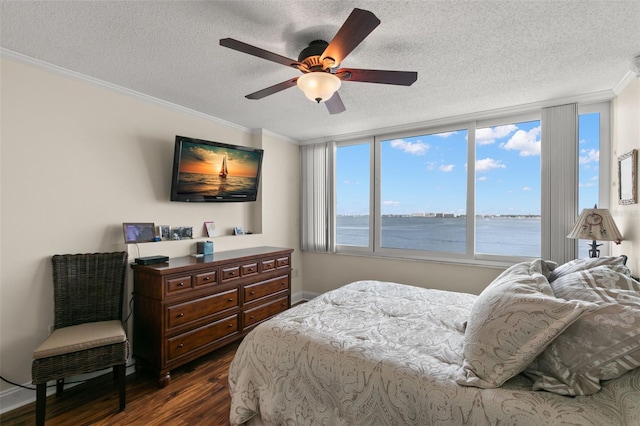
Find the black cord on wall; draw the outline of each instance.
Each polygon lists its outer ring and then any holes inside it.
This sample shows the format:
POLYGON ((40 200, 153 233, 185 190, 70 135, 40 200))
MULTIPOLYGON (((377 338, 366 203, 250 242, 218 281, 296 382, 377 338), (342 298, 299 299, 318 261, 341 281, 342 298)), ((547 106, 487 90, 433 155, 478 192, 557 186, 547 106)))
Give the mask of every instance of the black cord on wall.
MULTIPOLYGON (((35 391, 37 387, 31 387, 16 383, 8 379, 1 375, 0 376, 0 380, 1 380, 12 385, 25 389, 35 391)), ((86 382, 89 380, 93 380, 91 379, 86 379, 88 380, 84 380, 69 382, 65 381, 65 385, 70 384, 81 384, 86 382)), ((127 366, 124 368, 128 368, 134 365, 135 365, 135 361, 127 366)), ((109 372, 96 377, 101 377, 108 374, 112 374, 113 373, 109 372)), ((53 385, 49 385, 46 387, 51 388, 57 386, 54 384, 53 385)))

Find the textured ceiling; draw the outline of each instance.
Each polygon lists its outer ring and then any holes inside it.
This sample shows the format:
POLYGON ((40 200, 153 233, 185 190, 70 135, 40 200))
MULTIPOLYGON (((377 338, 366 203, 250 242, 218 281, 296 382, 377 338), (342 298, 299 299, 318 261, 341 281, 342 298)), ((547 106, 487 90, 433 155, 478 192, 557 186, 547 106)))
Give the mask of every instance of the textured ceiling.
POLYGON ((1 48, 253 129, 264 129, 301 141, 348 134, 527 104, 610 91, 627 75, 633 57, 640 55, 640 1, 344 1, 0 1, 1 48), (347 109, 345 113, 330 116, 324 105, 313 104, 295 87, 259 100, 248 100, 243 96, 299 75, 297 70, 219 46, 219 39, 231 37, 293 59, 315 38, 330 41, 354 7, 371 10, 382 22, 342 63, 343 67, 418 71, 418 81, 409 87, 353 82, 344 82, 339 92, 347 109))

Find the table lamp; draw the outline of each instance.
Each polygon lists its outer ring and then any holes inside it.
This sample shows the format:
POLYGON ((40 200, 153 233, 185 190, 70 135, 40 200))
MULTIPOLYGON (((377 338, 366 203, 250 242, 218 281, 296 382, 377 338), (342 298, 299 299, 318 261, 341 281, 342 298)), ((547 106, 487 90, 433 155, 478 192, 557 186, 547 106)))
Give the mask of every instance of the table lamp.
POLYGON ((598 209, 595 204, 593 208, 583 210, 573 228, 567 238, 593 240, 590 244, 589 257, 594 258, 599 257, 600 251, 597 247, 603 244, 597 244, 595 240, 608 241, 613 241, 618 245, 623 239, 608 209, 598 209))

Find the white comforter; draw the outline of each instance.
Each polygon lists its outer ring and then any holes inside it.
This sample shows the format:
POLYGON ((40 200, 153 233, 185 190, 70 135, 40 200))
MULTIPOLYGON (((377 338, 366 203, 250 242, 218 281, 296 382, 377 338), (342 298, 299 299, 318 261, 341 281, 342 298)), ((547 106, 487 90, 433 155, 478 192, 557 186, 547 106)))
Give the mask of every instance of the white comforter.
POLYGON ((636 370, 606 384, 600 392, 592 396, 570 397, 539 391, 531 391, 531 382, 523 376, 517 376, 498 389, 484 389, 460 386, 454 380, 461 364, 465 322, 476 296, 375 281, 360 281, 324 294, 309 302, 299 305, 260 325, 244 338, 230 367, 229 377, 232 400, 230 419, 232 425, 240 425, 252 419, 275 425, 537 425, 640 425, 640 369, 636 370))

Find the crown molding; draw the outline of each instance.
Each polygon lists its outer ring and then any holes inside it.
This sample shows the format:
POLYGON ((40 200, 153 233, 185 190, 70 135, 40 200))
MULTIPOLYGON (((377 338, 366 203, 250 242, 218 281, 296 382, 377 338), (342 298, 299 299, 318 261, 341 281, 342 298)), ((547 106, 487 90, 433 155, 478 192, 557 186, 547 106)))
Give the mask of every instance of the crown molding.
MULTIPOLYGON (((636 76, 632 71, 628 71, 620 81, 615 85, 613 89, 612 89, 616 96, 620 94, 626 87, 636 76)), ((640 75, 637 76, 640 78, 640 75)))
POLYGON ((373 129, 346 134, 329 136, 306 141, 300 141, 270 131, 266 129, 252 129, 166 101, 61 67, 49 63, 5 48, 0 48, 0 57, 12 59, 62 76, 103 88, 193 116, 254 135, 266 134, 296 145, 303 145, 333 141, 341 141, 369 137, 377 135, 403 132, 429 128, 485 119, 491 119, 535 111, 547 107, 571 103, 585 104, 608 101, 616 97, 635 76, 630 70, 613 89, 575 96, 553 99, 532 103, 485 111, 449 117, 444 117, 431 120, 390 127, 373 129))
POLYGON ((573 103, 582 104, 590 104, 600 102, 610 101, 617 96, 612 89, 580 95, 553 99, 532 103, 472 113, 449 117, 444 117, 431 120, 384 128, 369 130, 347 134, 329 136, 301 142, 301 145, 329 142, 338 142, 383 135, 413 131, 420 129, 427 129, 474 121, 484 120, 529 113, 538 111, 543 108, 573 103))
POLYGON ((254 129, 252 130, 252 134, 258 136, 268 136, 280 139, 280 140, 296 145, 300 145, 300 141, 291 138, 287 136, 282 135, 264 128, 257 128, 259 129, 254 129))
POLYGON ((247 133, 253 133, 253 130, 225 120, 206 114, 157 98, 114 84, 70 70, 5 48, 0 48, 0 57, 13 60, 65 77, 105 89, 169 109, 190 115, 247 133))

